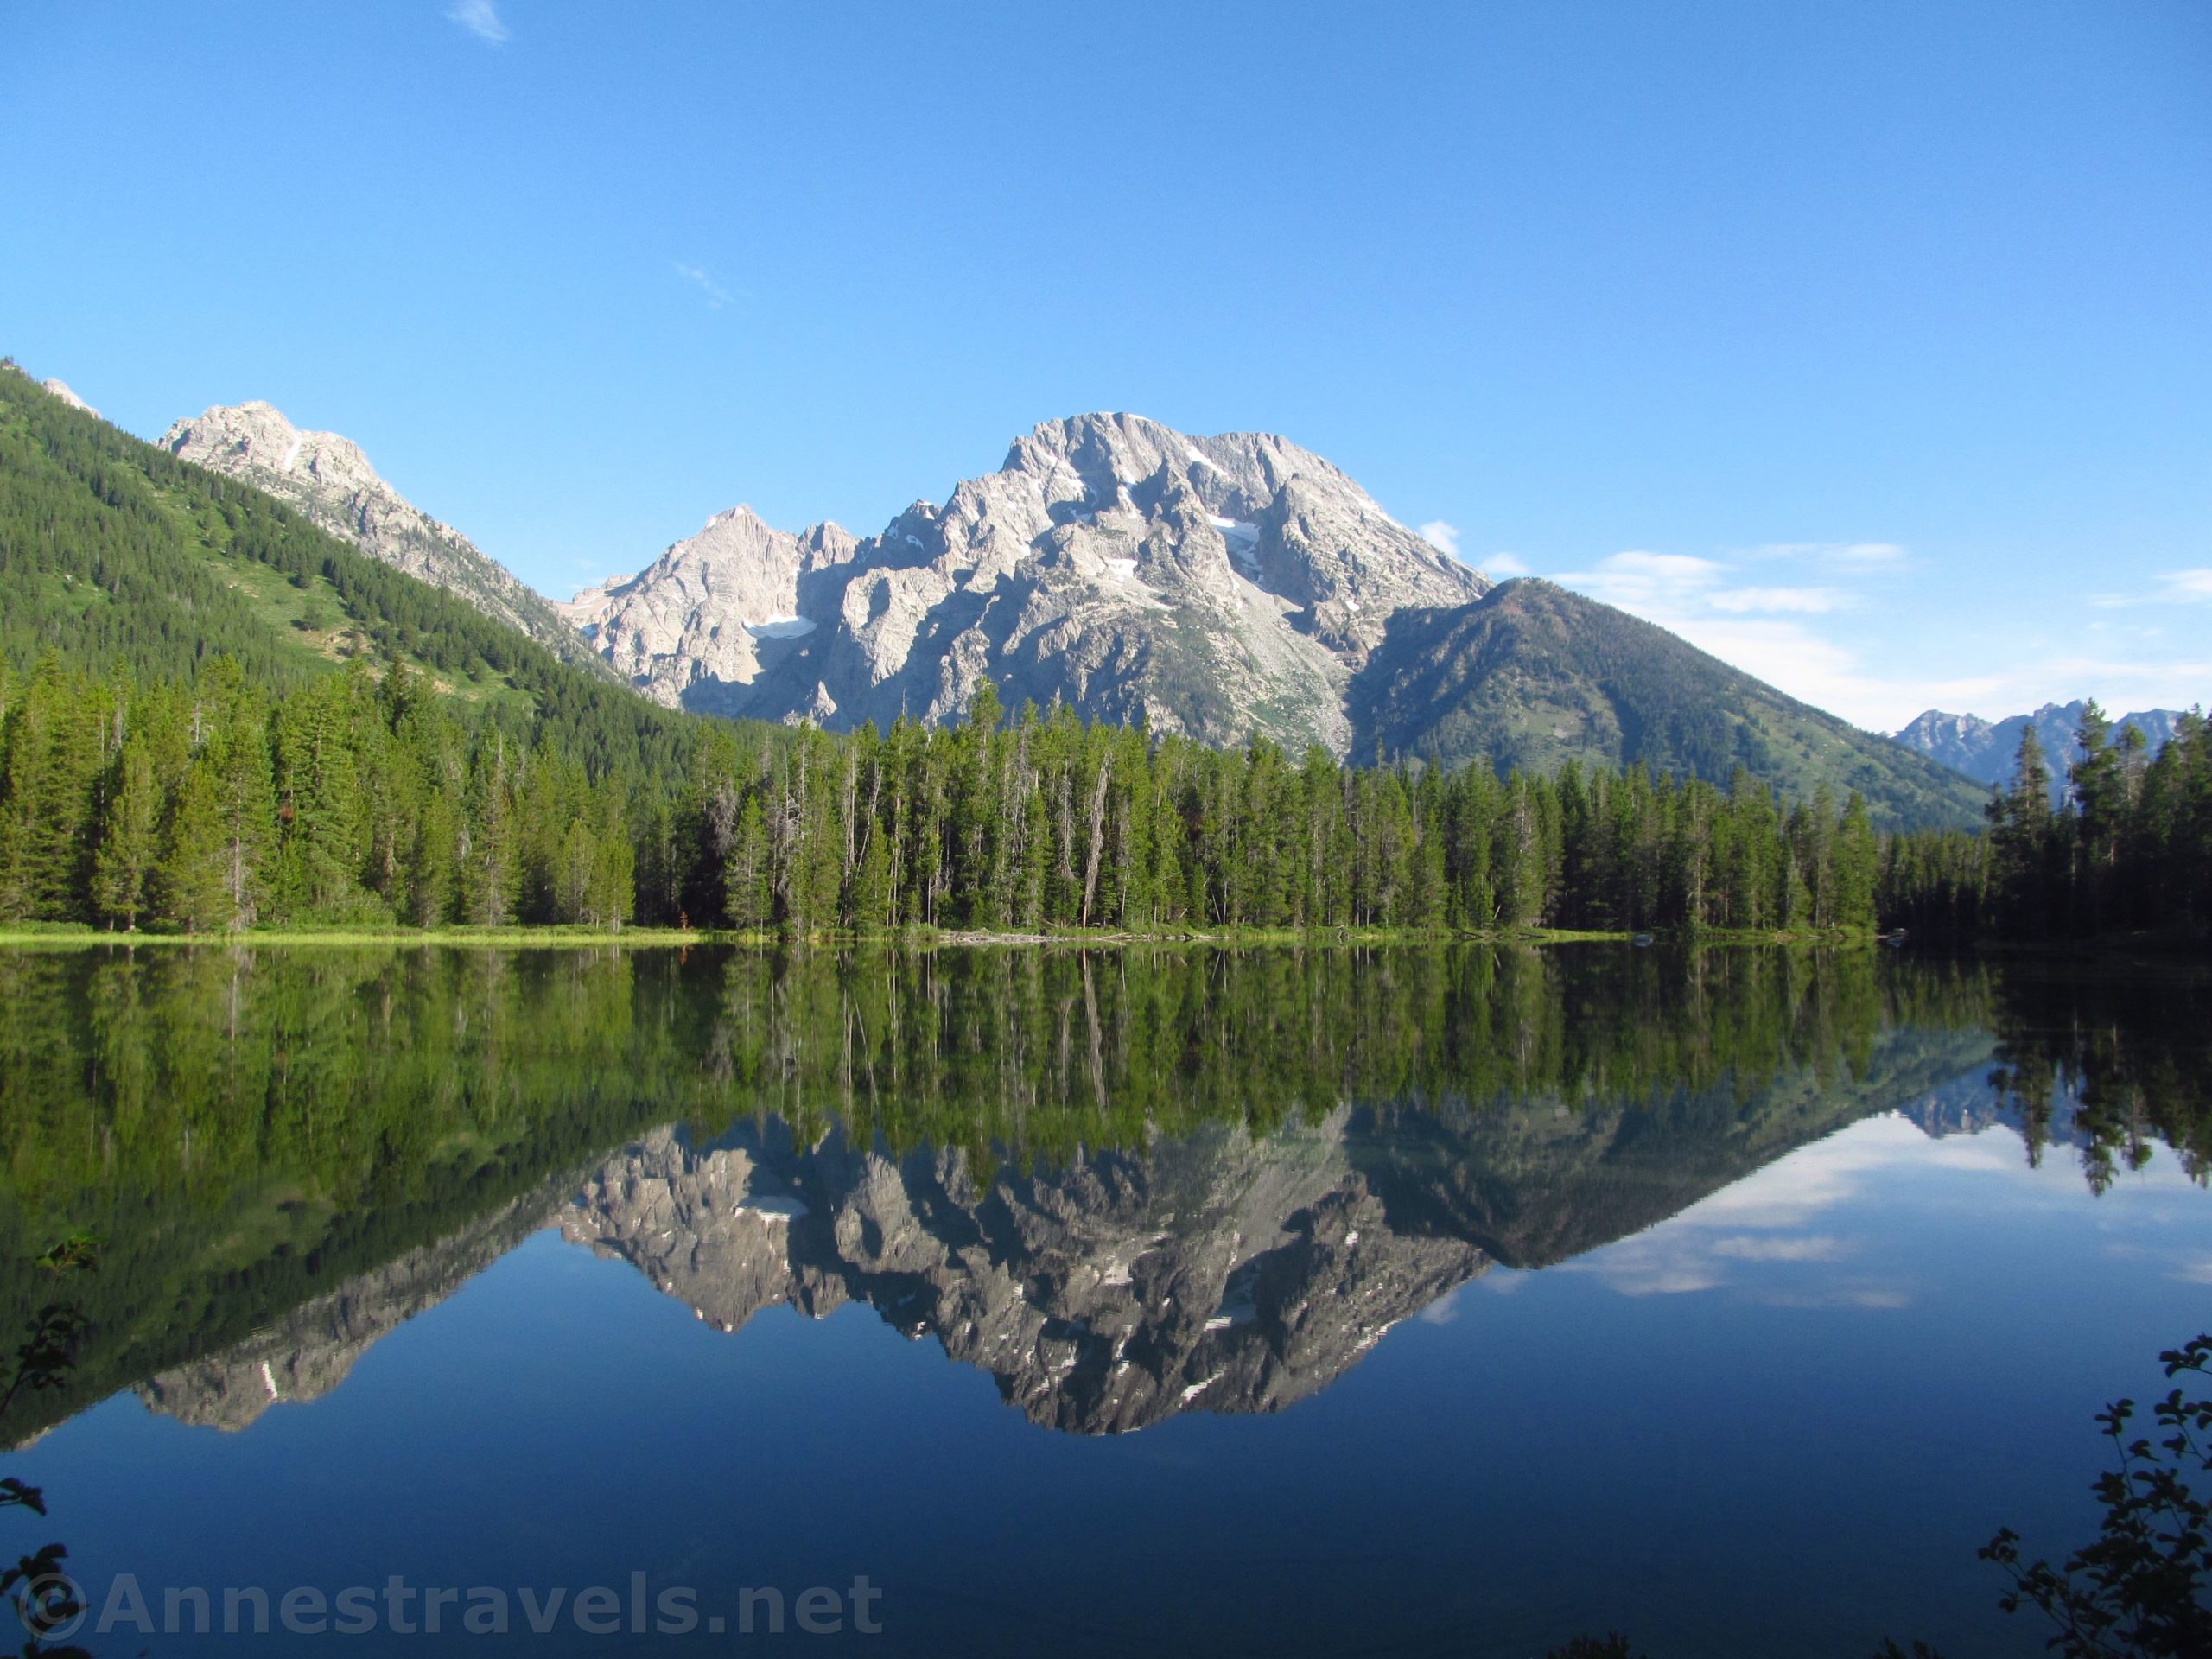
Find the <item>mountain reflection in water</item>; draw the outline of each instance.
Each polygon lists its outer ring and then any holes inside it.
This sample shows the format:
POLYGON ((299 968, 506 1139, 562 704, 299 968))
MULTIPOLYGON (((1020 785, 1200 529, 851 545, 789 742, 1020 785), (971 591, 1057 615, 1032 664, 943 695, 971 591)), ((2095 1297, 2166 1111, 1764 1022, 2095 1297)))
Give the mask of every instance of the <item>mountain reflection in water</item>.
MULTIPOLYGON (((1492 1267, 1546 1268, 1645 1230, 1792 1151, 1872 1114, 1902 1111, 1934 1134, 2004 1120, 2076 1147, 2092 1183, 2163 1136, 2202 1174, 2204 1085, 2146 1090, 2119 1058, 2170 1080, 2205 1076, 2200 1058, 2115 1040, 2077 985, 2003 985, 1984 967, 1916 963, 1869 951, 1451 948, 1419 950, 1178 950, 887 951, 300 950, 20 952, 0 958, 6 1255, 17 1262, 72 1230, 106 1240, 79 1370, 65 1389, 19 1402, 4 1434, 17 1440, 121 1387, 185 1421, 242 1429, 277 1402, 327 1393, 372 1344, 544 1226, 628 1264, 726 1332, 776 1304, 819 1317, 852 1301, 994 1376, 1003 1397, 1036 1423, 1083 1435, 1131 1432, 1184 1411, 1276 1412, 1331 1385, 1389 1330, 1492 1267)), ((4 1312, 20 1325, 45 1287, 15 1272, 4 1312)))

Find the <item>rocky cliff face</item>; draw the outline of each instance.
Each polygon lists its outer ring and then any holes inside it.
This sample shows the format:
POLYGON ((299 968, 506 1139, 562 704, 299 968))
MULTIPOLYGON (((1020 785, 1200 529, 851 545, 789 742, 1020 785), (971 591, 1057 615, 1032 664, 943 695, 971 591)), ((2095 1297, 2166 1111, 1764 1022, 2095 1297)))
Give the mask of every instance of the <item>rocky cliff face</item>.
POLYGON ((297 509, 319 527, 343 537, 384 563, 460 596, 480 612, 530 636, 568 662, 599 667, 600 659, 555 607, 456 531, 416 509, 379 476, 358 446, 336 434, 300 430, 267 403, 254 402, 234 407, 213 406, 196 418, 177 422, 162 435, 162 445, 181 458, 248 483, 297 509))
POLYGON ((741 505, 712 518, 698 534, 670 548, 654 563, 631 577, 582 592, 560 610, 614 670, 655 699, 675 708, 685 705, 697 687, 702 700, 715 700, 718 688, 749 686, 761 677, 763 648, 813 633, 817 625, 798 614, 801 580, 850 561, 859 543, 835 524, 821 524, 797 535, 774 530, 741 505))
POLYGON ((1077 1433, 1128 1433, 1185 1410, 1275 1411, 1328 1385, 1396 1324, 1483 1269, 1484 1253, 1459 1238, 1400 1236, 1345 1154, 1342 1111, 1321 1125, 1257 1141, 1226 1128, 1140 1154, 1102 1154, 1057 1173, 977 1182, 964 1153, 941 1150, 894 1160, 831 1136, 812 1149, 745 1130, 703 1148, 665 1130, 608 1161, 563 1216, 566 1236, 631 1263, 720 1329, 736 1330, 764 1306, 783 1303, 818 1316, 859 1300, 911 1336, 935 1335, 950 1357, 991 1371, 1005 1398, 1039 1424, 1077 1433))
POLYGON ((880 534, 856 543, 834 524, 787 536, 738 508, 632 578, 581 594, 567 611, 612 664, 662 702, 712 712, 848 728, 906 714, 933 721, 959 713, 988 677, 1009 702, 1064 701, 1088 715, 1233 744, 1256 729, 1296 747, 1314 740, 1345 750, 1344 687, 1401 607, 1465 603, 1490 584, 1392 519, 1355 482, 1325 461, 1279 438, 1247 433, 1195 439, 1132 415, 1088 415, 1042 425, 1014 443, 1000 471, 959 483, 944 505, 917 501, 880 534))
POLYGON ((73 408, 100 419, 99 410, 89 404, 64 382, 58 378, 49 378, 41 383, 42 389, 58 397, 73 408))

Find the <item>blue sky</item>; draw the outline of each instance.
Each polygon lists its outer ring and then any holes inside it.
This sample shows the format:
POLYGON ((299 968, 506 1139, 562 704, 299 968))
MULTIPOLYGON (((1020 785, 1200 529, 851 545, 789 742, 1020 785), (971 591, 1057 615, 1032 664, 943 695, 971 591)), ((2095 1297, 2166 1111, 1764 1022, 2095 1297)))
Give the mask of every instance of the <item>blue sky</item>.
POLYGON ((1191 431, 1278 430, 1344 465, 1389 509, 1489 570, 1545 573, 1656 619, 1801 696, 1884 729, 1931 703, 1994 715, 2088 692, 2126 709, 2212 692, 2212 6, 2170 3, 1518 4, 556 3, 551 0, 395 0, 372 7, 0 3, 0 347, 144 435, 211 404, 266 397, 302 424, 353 435, 397 486, 550 593, 632 568, 740 499, 788 527, 828 516, 861 531, 999 461, 1010 438, 1044 418, 1128 408, 1191 431))

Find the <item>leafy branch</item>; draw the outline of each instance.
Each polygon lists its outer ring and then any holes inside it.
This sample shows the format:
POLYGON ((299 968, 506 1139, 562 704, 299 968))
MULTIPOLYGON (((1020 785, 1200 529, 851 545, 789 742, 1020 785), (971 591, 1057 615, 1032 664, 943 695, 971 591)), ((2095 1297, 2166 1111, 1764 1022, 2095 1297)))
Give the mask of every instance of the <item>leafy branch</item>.
MULTIPOLYGON (((50 1541, 0 1570, 0 1600, 11 1605, 28 1636, 20 1651, 24 1659, 91 1659, 87 1650, 77 1646, 54 1644, 46 1638, 81 1618, 86 1610, 79 1591, 66 1573, 67 1547, 50 1541)), ((16 1348, 13 1365, 0 1395, 0 1419, 20 1395, 59 1386, 74 1366, 77 1344, 86 1322, 72 1305, 55 1300, 37 1311, 24 1340, 16 1348)), ((38 1267, 56 1276, 99 1268, 100 1240, 80 1233, 62 1241, 36 1258, 38 1267)), ((0 1510, 21 1508, 44 1518, 48 1513, 43 1491, 13 1477, 0 1478, 0 1510)))
MULTIPOLYGON (((2129 1434, 2138 1412, 2135 1402, 2122 1398, 2097 1415, 2114 1449, 2118 1465, 2098 1478, 2094 1489, 2106 1510, 2097 1539, 2073 1552, 2058 1568, 2042 1557, 2023 1566, 2018 1534, 2004 1529, 1979 1554, 2006 1572, 2014 1586, 1999 1601, 2007 1613, 2032 1605, 2052 1623, 2056 1632, 2045 1645, 2071 1659, 2156 1659, 2212 1653, 2212 1607, 2204 1598, 2212 1576, 2212 1501, 2190 1488, 2188 1474, 2212 1470, 2212 1398, 2189 1398, 2177 1387, 2151 1408, 2162 1438, 2129 1434)), ((2212 1373, 2212 1334, 2201 1334, 2183 1347, 2160 1355, 2167 1378, 2212 1373)))

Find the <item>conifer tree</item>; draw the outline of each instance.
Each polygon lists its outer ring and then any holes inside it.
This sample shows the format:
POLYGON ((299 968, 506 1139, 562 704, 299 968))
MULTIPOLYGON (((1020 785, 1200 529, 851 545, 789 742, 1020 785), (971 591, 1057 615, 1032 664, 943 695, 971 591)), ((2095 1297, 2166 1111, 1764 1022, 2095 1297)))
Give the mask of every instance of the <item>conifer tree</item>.
POLYGON ((2049 918, 2047 870, 2053 841, 2049 772, 2034 726, 2031 723, 2024 728, 2012 790, 1994 795, 1986 811, 1990 824, 1991 875, 2000 906, 2014 920, 2014 931, 2031 937, 2044 933, 2049 918))
POLYGON ((773 919, 770 839, 762 801, 759 792, 747 793, 740 810, 725 868, 725 910, 731 927, 749 931, 768 927, 773 919))
POLYGON ((891 866, 886 836, 878 831, 867 835, 865 849, 854 875, 847 910, 854 925, 863 930, 882 929, 890 926, 892 887, 891 866))
POLYGON ((141 737, 131 736, 117 756, 106 792, 103 827, 95 860, 92 894, 95 907, 110 925, 119 920, 125 929, 135 929, 146 905, 149 883, 158 853, 160 799, 150 745, 141 737))
POLYGON ((216 764, 212 757, 204 757, 189 766, 169 814, 152 881, 156 914, 188 934, 230 928, 236 917, 232 869, 216 764))
POLYGON ((1876 891, 1880 849, 1865 801, 1855 790, 1850 795, 1833 845, 1834 926, 1869 928, 1876 925, 1876 891))

